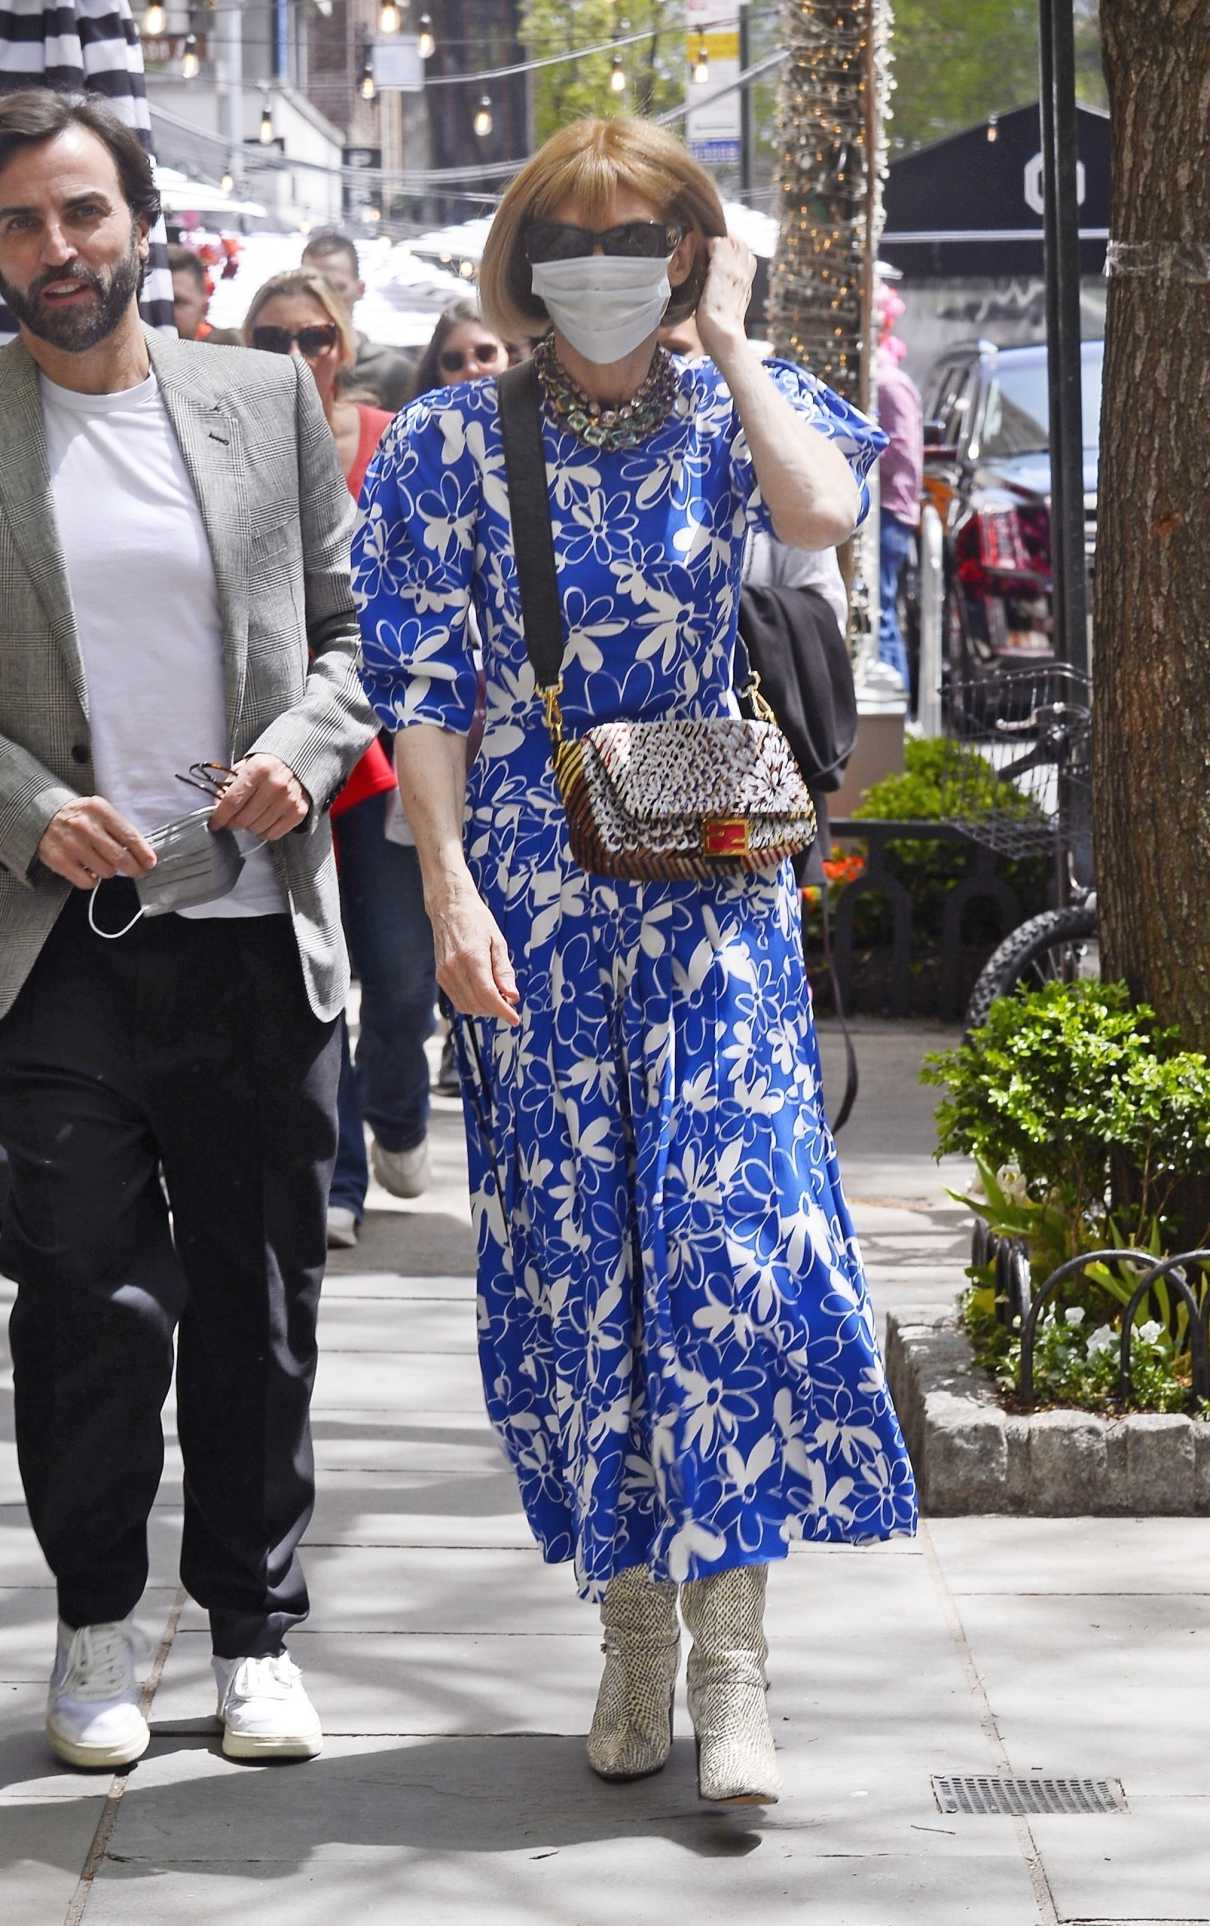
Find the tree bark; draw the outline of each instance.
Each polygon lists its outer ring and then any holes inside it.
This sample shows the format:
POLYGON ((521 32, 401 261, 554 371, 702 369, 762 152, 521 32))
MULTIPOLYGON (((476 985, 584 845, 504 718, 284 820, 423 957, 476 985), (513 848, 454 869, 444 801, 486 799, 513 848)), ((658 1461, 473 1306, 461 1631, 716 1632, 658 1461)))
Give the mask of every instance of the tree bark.
POLYGON ((1164 1021, 1179 1023, 1187 1047, 1210 1051, 1210 530, 1210 13, 1205 0, 1102 0, 1101 18, 1113 148, 1113 240, 1133 247, 1109 278, 1106 379, 1101 434, 1095 605, 1094 783, 1100 922, 1106 976, 1125 978, 1135 996, 1154 1005, 1164 1021))

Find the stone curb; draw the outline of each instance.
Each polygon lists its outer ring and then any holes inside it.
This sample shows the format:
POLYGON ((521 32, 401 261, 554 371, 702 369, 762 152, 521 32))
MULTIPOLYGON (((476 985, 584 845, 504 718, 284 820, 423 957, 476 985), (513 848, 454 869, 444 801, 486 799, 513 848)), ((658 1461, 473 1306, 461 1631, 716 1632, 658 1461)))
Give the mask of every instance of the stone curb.
POLYGON ((889 1312, 886 1358, 889 1383, 916 1472, 923 1511, 938 1517, 984 1513, 1041 1516, 1090 1515, 1210 1516, 1210 1424, 1181 1415, 1135 1414, 1115 1420, 1076 1410, 1053 1410, 1022 1417, 1004 1412, 985 1373, 976 1368, 969 1342, 951 1315, 933 1310, 889 1312))

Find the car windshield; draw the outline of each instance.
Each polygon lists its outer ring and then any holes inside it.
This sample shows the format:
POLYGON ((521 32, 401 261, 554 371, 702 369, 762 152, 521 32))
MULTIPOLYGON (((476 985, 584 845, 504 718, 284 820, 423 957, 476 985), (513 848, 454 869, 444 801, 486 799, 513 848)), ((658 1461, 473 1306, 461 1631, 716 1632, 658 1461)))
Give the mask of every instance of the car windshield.
MULTIPOLYGON (((983 457, 1008 458, 1029 453, 1044 452, 1049 449, 1049 411, 1046 363, 1042 361, 1034 364, 1001 365, 993 376, 989 388, 981 451, 983 457)), ((1098 442, 1102 375, 1101 344, 1096 344, 1095 352, 1086 346, 1082 359, 1082 402, 1084 446, 1094 448, 1098 442)))

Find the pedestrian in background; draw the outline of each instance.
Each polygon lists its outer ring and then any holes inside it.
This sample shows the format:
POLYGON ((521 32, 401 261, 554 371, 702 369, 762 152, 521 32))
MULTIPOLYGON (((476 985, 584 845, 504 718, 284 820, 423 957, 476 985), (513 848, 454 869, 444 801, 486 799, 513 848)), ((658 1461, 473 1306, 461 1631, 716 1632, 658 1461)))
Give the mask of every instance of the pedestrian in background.
POLYGON ((484 324, 477 301, 466 299, 448 306, 439 317, 428 345, 419 359, 409 399, 414 399, 437 389, 501 372, 509 362, 509 353, 504 343, 484 324))
POLYGON ((183 1584, 209 1614, 224 1751, 231 1757, 313 1757, 323 1732, 284 1641, 309 1608, 298 1548, 314 1502, 309 1416, 339 1055, 336 1023, 348 986, 326 809, 373 732, 359 681, 347 545, 353 515, 311 376, 294 362, 182 342, 141 325, 137 298, 160 201, 139 139, 101 104, 37 89, 0 99, 0 289, 22 333, 0 352, 0 655, 0 1132, 13 1164, 0 1267, 18 1283, 11 1329, 18 1450, 31 1521, 58 1588, 59 1629, 46 1718, 52 1750, 74 1766, 123 1767, 150 1742, 135 1677, 131 1616, 148 1579, 147 1523, 164 1465, 161 1409, 176 1365, 177 1421, 184 1466, 183 1584))
MULTIPOLYGON (((373 1132, 371 1155, 376 1178, 395 1195, 415 1198, 428 1184, 429 1071, 424 1045, 433 1028, 436 990, 431 937, 423 906, 416 852, 387 839, 385 831, 396 780, 390 755, 377 738, 370 745, 332 807, 344 931, 360 989, 359 1041, 355 1057, 350 1050, 347 1021, 342 1015, 339 1141, 327 1212, 328 1248, 352 1248, 363 1218, 369 1177, 364 1124, 373 1132)), ((252 298, 243 327, 249 347, 302 358, 311 369, 351 496, 357 499, 371 457, 391 416, 342 392, 341 381, 355 363, 356 343, 347 314, 325 275, 304 268, 270 278, 252 298)))
MULTIPOLYGON (((479 1346, 488 1410, 515 1467, 529 1521, 548 1561, 572 1560, 581 1593, 601 1601, 606 1661, 587 1753, 602 1778, 623 1780, 659 1770, 668 1759, 682 1610, 693 1639, 687 1680, 704 1798, 773 1801, 780 1782, 766 1706, 766 1569, 798 1540, 864 1541, 915 1529, 914 1482, 882 1369, 866 1287, 823 1108, 792 868, 705 883, 607 881, 576 866, 521 618, 495 381, 419 399, 396 423, 369 469, 354 553, 368 690, 380 719, 397 729, 402 795, 417 836, 442 985, 458 1009, 479 1272, 479 1346), (466 620, 474 607, 487 671, 487 719, 463 834, 464 736, 473 721, 478 670, 466 620)), ((755 262, 727 230, 715 185, 672 135, 648 122, 580 121, 555 135, 509 186, 491 230, 479 277, 484 314, 503 340, 548 326, 534 357, 564 637, 560 704, 569 734, 599 719, 734 716, 734 650, 740 578, 749 527, 812 550, 845 540, 867 505, 862 482, 882 442, 878 429, 801 369, 756 357, 743 334, 755 262), (696 310, 707 362, 675 363, 657 347, 658 327, 696 310)))
POLYGON ((172 276, 174 316, 178 335, 181 339, 204 341, 212 345, 236 346, 242 344, 242 335, 236 330, 216 330, 208 320, 211 291, 209 270, 199 255, 181 244, 169 244, 168 261, 172 276))
POLYGON ((880 660, 897 670, 910 697, 911 691, 910 669, 899 617, 899 593, 904 568, 913 550, 920 526, 923 476, 923 422, 921 395, 900 361, 899 344, 890 339, 894 324, 904 311, 904 302, 885 282, 879 286, 880 344, 876 359, 877 417, 889 443, 879 466, 880 514, 880 660))
POLYGON ((321 229, 311 234, 300 258, 303 267, 320 273, 333 289, 354 332, 354 360, 344 376, 345 385, 351 390, 371 396, 377 405, 391 414, 398 410, 410 396, 412 381, 412 358, 399 349, 372 340, 356 326, 355 309, 365 292, 356 245, 348 236, 335 229, 321 229))

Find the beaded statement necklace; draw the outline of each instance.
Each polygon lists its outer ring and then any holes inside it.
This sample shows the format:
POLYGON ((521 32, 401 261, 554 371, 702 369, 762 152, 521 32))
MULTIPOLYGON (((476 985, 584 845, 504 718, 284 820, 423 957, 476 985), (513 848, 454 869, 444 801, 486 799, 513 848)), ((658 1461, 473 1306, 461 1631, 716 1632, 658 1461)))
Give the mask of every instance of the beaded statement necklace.
POLYGON ((678 395, 677 373, 670 355, 658 346, 650 371, 641 386, 629 402, 609 408, 585 394, 570 376, 556 355, 553 335, 547 333, 538 344, 533 353, 545 404, 558 424, 589 446, 607 451, 634 447, 651 437, 666 422, 678 395))

